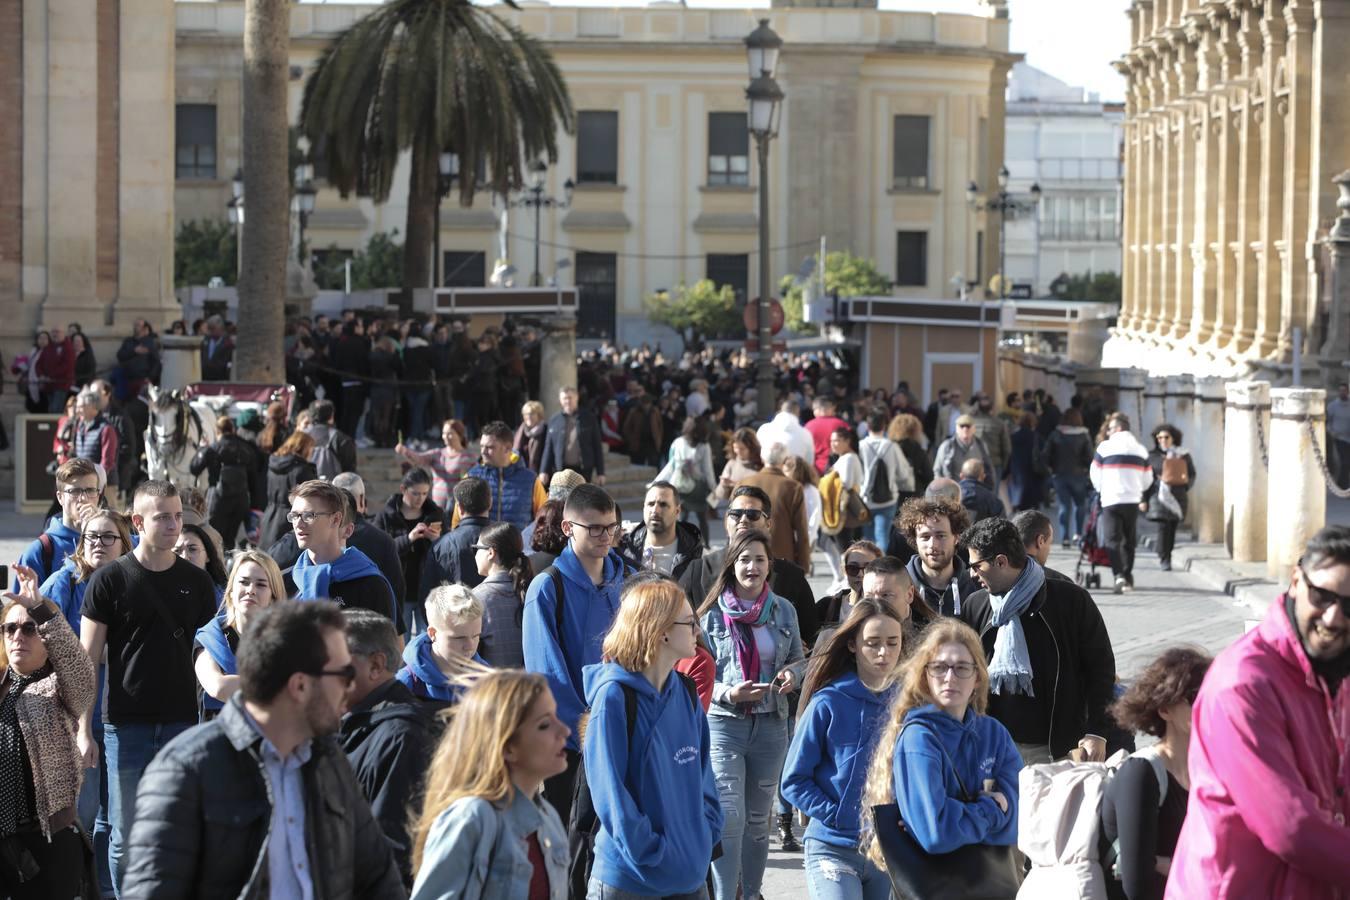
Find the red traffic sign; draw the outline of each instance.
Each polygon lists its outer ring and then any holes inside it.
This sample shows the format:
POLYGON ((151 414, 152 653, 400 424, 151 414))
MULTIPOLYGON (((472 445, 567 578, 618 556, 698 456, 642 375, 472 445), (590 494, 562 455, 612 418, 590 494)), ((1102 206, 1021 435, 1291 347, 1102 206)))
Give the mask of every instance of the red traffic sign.
MULTIPOLYGON (((771 334, 776 335, 782 331, 785 323, 785 318, 783 306, 778 299, 770 299, 769 304, 769 322, 771 334)), ((743 315, 743 321, 747 331, 754 335, 758 334, 758 298, 754 298, 747 303, 743 315)))

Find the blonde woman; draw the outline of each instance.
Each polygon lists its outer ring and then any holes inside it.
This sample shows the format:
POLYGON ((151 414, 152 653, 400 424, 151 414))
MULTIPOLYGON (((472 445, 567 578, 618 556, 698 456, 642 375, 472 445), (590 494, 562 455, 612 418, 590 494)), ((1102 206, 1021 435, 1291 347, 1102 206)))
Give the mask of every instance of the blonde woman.
POLYGON ((258 549, 237 553, 227 580, 220 613, 204 626, 198 629, 194 637, 194 669, 203 692, 201 699, 203 721, 214 718, 226 702, 239 688, 236 659, 240 639, 251 615, 286 596, 281 570, 270 556, 258 549))
POLYGON ((566 900, 567 836, 558 814, 542 795, 543 781, 566 770, 565 745, 571 730, 557 717, 557 708, 546 680, 540 675, 508 670, 483 675, 455 708, 429 768, 423 806, 412 822, 414 882, 412 900, 524 900, 541 897, 566 900))
POLYGON ((547 420, 543 403, 531 399, 521 407, 522 422, 515 432, 513 448, 530 471, 539 472, 547 431, 547 420))
POLYGON ((900 498, 901 503, 910 496, 922 495, 933 478, 932 464, 927 453, 928 440, 923 430, 923 423, 915 416, 901 412, 892 418, 887 429, 887 437, 896 443, 914 471, 915 488, 912 494, 903 492, 900 498))
POLYGON ((721 837, 723 818, 711 764, 709 727, 691 680, 673 671, 676 662, 696 656, 698 624, 683 589, 668 579, 652 579, 629 589, 602 647, 602 663, 584 667, 586 698, 591 710, 583 748, 585 769, 599 825, 593 867, 586 893, 588 900, 622 897, 706 898, 705 879, 714 843, 721 837), (637 714, 631 732, 627 724, 629 707, 637 714))
POLYGON ((1013 846, 1017 839, 1018 774, 1023 762, 1006 727, 986 714, 990 681, 979 637, 972 628, 956 620, 940 619, 923 633, 923 640, 905 665, 903 679, 870 765, 863 800, 862 851, 884 871, 887 865, 876 836, 871 808, 895 802, 906 829, 927 854, 944 854, 970 844, 1013 846))

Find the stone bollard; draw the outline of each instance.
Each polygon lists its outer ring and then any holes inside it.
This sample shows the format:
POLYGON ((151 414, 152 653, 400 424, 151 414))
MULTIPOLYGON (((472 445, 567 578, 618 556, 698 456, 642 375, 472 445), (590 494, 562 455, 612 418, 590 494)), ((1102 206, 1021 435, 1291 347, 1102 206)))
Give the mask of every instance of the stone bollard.
POLYGON ((1143 369, 1127 368, 1119 370, 1116 411, 1123 412, 1129 419, 1137 436, 1141 430, 1152 426, 1143 424, 1143 395, 1146 373, 1143 369))
POLYGON ((1313 452, 1312 441, 1316 441, 1324 459, 1325 390, 1315 388, 1276 388, 1271 391, 1271 404, 1269 438, 1270 478, 1267 511, 1267 570, 1270 577, 1282 584, 1288 579, 1309 538, 1326 524, 1326 484, 1313 452), (1308 421, 1313 423, 1313 436, 1309 436, 1308 421))
POLYGON ((1224 540, 1224 443, 1225 381, 1219 377, 1203 377, 1195 380, 1190 422, 1187 428, 1185 440, 1197 470, 1196 479, 1189 492, 1189 515, 1199 543, 1216 543, 1224 540))
POLYGON ((1165 421, 1164 403, 1168 380, 1164 377, 1147 377, 1143 391, 1143 406, 1140 420, 1132 422, 1135 434, 1147 447, 1151 447, 1151 441, 1144 438, 1165 421))
POLYGON ((160 389, 165 390, 180 390, 188 385, 202 380, 200 362, 202 340, 201 336, 167 335, 160 335, 161 351, 161 366, 160 389))
POLYGON ((1242 563, 1266 559, 1266 520, 1269 474, 1263 455, 1263 435, 1269 432, 1270 388, 1269 382, 1232 382, 1227 384, 1224 437, 1224 542, 1232 558, 1242 563))
POLYGON ((577 387, 576 317, 564 315, 545 319, 543 323, 544 334, 541 341, 540 401, 544 404, 546 417, 560 411, 558 395, 561 387, 577 387))

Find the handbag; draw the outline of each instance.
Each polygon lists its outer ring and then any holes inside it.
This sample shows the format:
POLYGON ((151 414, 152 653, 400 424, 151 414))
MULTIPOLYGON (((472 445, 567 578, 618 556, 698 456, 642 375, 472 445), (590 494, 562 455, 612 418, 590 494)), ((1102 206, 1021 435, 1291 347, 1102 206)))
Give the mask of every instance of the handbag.
POLYGON ((1189 470, 1186 459, 1182 457, 1167 457, 1162 460, 1161 482, 1171 487, 1187 486, 1189 482, 1189 470))
MULTIPOLYGON (((901 820, 898 804, 892 803, 872 807, 876 839, 886 862, 886 867, 895 897, 899 900, 1014 900, 1020 887, 1021 871, 1013 846, 970 844, 945 854, 931 854, 924 850, 901 820)), ((969 802, 975 798, 967 791, 953 763, 939 741, 939 746, 958 783, 963 801, 969 802)), ((912 723, 905 723, 900 733, 912 723)))
POLYGON ((859 528, 871 521, 871 512, 856 489, 849 487, 841 499, 841 510, 843 521, 843 528, 848 529, 859 528))

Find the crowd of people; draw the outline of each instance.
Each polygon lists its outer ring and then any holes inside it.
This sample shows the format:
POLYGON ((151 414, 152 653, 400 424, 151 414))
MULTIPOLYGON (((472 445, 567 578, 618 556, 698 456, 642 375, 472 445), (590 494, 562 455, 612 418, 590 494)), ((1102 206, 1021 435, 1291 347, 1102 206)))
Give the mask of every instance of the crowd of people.
MULTIPOLYGON (((293 417, 281 406, 243 423, 226 418, 197 458, 209 489, 113 475, 118 447, 72 453, 54 470, 57 510, 20 558, 0 613, 0 897, 312 897, 745 898, 762 898, 770 841, 801 853, 812 898, 882 898, 903 883, 925 897, 949 889, 970 852, 1017 891, 1019 824, 1050 810, 1023 808, 1022 770, 1064 760, 1115 767, 1100 801, 1096 876, 1112 897, 1333 896, 1350 889, 1338 851, 1350 849, 1343 742, 1350 701, 1338 688, 1350 668, 1350 529, 1331 527, 1316 535, 1262 624, 1213 660, 1193 648, 1171 647, 1127 686, 1118 680, 1112 642, 1092 594, 1047 564, 1057 528, 1042 508, 1054 488, 1061 540, 1080 537, 1092 493, 1119 593, 1132 588, 1137 516, 1156 518, 1165 562, 1196 471, 1174 426, 1158 425, 1148 452, 1119 413, 1014 394, 997 415, 988 396, 951 393, 922 411, 907 391, 856 393, 843 359, 794 359, 781 373, 779 413, 761 424, 746 407, 747 359, 708 352, 667 367, 657 351, 603 351, 579 360, 579 388, 563 387, 554 417, 521 394, 516 420, 446 416, 435 448, 410 429, 391 443, 407 470, 394 496, 368 499, 354 449, 366 419, 381 433, 414 410, 342 387, 345 413, 322 391, 293 417), (631 523, 605 487, 606 454, 617 450, 659 469, 631 523), (835 582, 818 596, 807 578, 819 547, 835 582), (811 820, 799 843, 795 816, 811 820)), ((429 392, 423 417, 454 409, 462 392, 429 392)), ((90 382, 100 416, 106 386, 90 382)))

